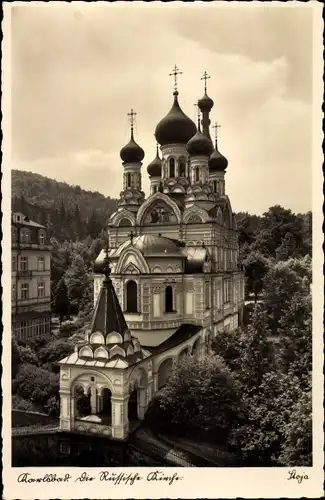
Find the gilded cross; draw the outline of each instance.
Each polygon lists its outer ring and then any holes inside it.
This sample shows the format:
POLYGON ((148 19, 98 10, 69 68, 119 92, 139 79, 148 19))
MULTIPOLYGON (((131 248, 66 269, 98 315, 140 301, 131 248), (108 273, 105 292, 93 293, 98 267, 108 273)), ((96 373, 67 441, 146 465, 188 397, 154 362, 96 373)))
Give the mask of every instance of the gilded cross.
POLYGON ((131 128, 131 131, 133 131, 134 126, 135 122, 135 118, 137 114, 132 108, 130 112, 130 113, 126 114, 128 115, 131 128))
POLYGON ((215 131, 215 140, 217 140, 218 136, 218 129, 221 128, 221 125, 220 125, 216 122, 214 126, 212 127, 215 131))
POLYGON ((206 71, 205 71, 202 78, 200 79, 203 80, 204 80, 204 88, 206 94, 207 91, 207 80, 211 78, 207 73, 206 71))
POLYGON ((177 91, 177 76, 182 74, 183 73, 179 71, 179 69, 175 63, 175 65, 173 71, 168 75, 174 77, 174 90, 177 91))

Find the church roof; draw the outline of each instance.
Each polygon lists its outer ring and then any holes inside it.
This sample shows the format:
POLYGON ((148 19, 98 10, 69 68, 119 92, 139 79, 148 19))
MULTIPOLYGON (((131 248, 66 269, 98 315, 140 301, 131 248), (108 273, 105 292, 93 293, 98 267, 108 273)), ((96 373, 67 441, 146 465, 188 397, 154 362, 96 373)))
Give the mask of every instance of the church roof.
POLYGON ((60 361, 59 364, 67 364, 91 366, 106 368, 127 368, 147 357, 151 354, 142 348, 138 339, 132 337, 127 325, 114 288, 111 280, 109 276, 110 272, 108 257, 106 251, 106 256, 100 270, 105 276, 96 305, 90 328, 86 333, 85 341, 77 344, 74 353, 60 361))
POLYGON ((196 334, 202 329, 201 325, 186 324, 182 324, 175 332, 174 334, 159 345, 154 347, 145 347, 152 355, 156 355, 160 353, 168 350, 174 347, 179 345, 187 340, 191 338, 196 334))
POLYGON ((104 280, 100 291, 91 325, 91 333, 99 331, 106 337, 108 335, 113 332, 117 332, 124 336, 124 334, 128 329, 123 313, 110 278, 104 280))

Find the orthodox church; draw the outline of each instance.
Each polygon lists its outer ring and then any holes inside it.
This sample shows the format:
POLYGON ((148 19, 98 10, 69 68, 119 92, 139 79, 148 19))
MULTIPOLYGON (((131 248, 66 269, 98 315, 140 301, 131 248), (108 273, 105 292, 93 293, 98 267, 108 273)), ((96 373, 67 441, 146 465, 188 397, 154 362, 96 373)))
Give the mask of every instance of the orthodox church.
POLYGON ((141 186, 144 152, 134 138, 134 111, 129 114, 131 127, 129 143, 121 149, 123 187, 116 212, 111 215, 109 222, 109 248, 103 250, 95 262, 94 277, 94 315, 84 341, 75 346, 75 352, 60 362, 60 392, 61 404, 60 427, 62 431, 97 435, 125 441, 136 420, 142 420, 152 398, 165 384, 174 366, 181 357, 191 355, 201 358, 210 351, 213 338, 221 331, 235 329, 241 321, 244 304, 244 277, 238 265, 238 243, 236 223, 226 191, 225 175, 229 161, 220 153, 216 135, 214 145, 210 136, 210 115, 214 102, 207 94, 207 76, 204 72, 205 88, 204 95, 198 102, 199 115, 197 126, 181 109, 177 87, 178 67, 172 73, 175 79, 172 108, 158 124, 155 131, 157 146, 156 158, 146 167, 150 180, 150 196, 146 198, 141 186))

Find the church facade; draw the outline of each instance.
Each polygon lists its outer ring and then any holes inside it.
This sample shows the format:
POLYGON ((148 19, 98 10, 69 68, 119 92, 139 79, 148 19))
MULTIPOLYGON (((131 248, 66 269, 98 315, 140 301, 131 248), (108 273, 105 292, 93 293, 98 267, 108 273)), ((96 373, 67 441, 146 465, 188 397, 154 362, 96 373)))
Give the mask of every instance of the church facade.
POLYGON ((175 363, 183 356, 193 355, 200 358, 210 351, 213 338, 221 331, 235 329, 241 321, 244 307, 244 276, 238 264, 238 242, 236 222, 226 190, 225 175, 228 162, 219 150, 216 137, 214 144, 210 136, 210 114, 214 103, 205 90, 204 96, 198 101, 199 116, 197 126, 182 110, 179 103, 179 95, 175 84, 172 106, 169 112, 157 125, 155 135, 158 145, 155 159, 146 167, 150 180, 150 196, 146 199, 142 187, 142 168, 144 152, 134 139, 134 114, 131 110, 131 135, 129 143, 120 152, 123 169, 123 186, 117 210, 109 219, 109 249, 103 250, 95 262, 94 289, 95 312, 92 323, 84 342, 76 346, 74 353, 60 362, 61 429, 66 431, 97 434, 117 439, 126 439, 134 421, 143 418, 151 400, 165 384, 175 363))

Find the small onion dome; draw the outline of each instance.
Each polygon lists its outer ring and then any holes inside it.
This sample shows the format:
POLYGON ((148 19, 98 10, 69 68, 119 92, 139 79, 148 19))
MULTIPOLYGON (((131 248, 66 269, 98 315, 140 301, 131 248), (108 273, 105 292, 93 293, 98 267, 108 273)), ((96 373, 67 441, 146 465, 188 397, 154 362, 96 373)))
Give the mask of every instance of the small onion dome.
POLYGON ((208 163, 210 172, 217 171, 225 171, 228 165, 228 161, 227 158, 222 155, 218 149, 217 142, 216 140, 215 148, 214 152, 211 155, 208 163))
POLYGON ((175 143, 182 144, 186 144, 189 140, 196 132, 196 127, 194 123, 181 109, 178 102, 178 91, 174 91, 174 102, 170 111, 158 124, 155 131, 155 136, 157 141, 160 145, 175 144, 175 143))
POLYGON ((131 138, 128 144, 121 149, 120 153, 120 157, 124 163, 140 162, 143 160, 144 156, 144 152, 142 148, 135 142, 133 135, 133 131, 131 131, 131 138))
POLYGON ((197 132, 188 142, 186 146, 187 152, 192 156, 210 156, 213 150, 213 146, 211 141, 206 135, 202 133, 199 125, 197 132))
POLYGON ((209 111, 209 113, 214 105, 214 104, 213 100, 206 94, 206 91, 204 95, 200 100, 199 98, 198 105, 200 110, 203 111, 209 111))
POLYGON ((157 151, 155 159, 148 165, 147 170, 148 173, 150 177, 161 177, 162 165, 162 161, 160 157, 159 158, 158 148, 157 146, 157 151))

